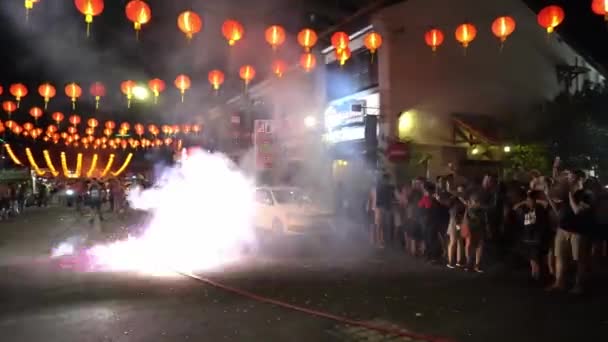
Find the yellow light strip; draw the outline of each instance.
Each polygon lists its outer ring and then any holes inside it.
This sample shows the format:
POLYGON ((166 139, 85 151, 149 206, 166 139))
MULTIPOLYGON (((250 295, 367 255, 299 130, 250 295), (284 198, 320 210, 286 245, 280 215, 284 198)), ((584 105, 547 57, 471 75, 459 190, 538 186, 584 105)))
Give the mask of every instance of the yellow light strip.
POLYGON ((82 164, 82 160, 83 156, 82 153, 78 153, 77 157, 77 161, 75 178, 79 178, 81 176, 82 164))
POLYGON ((50 157, 49 151, 48 150, 44 150, 43 153, 46 163, 47 166, 51 172, 51 174, 55 177, 56 177, 60 174, 59 173, 54 166, 50 157))
POLYGON ((25 151, 26 151, 26 155, 30 164, 36 173, 40 176, 44 175, 46 172, 41 170, 35 161, 31 152, 30 148, 26 148, 25 151))
POLYGON ((105 177, 110 170, 113 164, 113 163, 115 156, 114 154, 111 154, 105 167, 101 175, 101 177, 105 177))
POLYGON ((98 158, 98 154, 94 154, 92 160, 90 167, 87 173, 87 177, 90 178, 91 178, 96 168, 96 166, 98 158))
POLYGON ((4 146, 7 151, 9 156, 13 162, 17 165, 23 165, 23 163, 17 158, 9 144, 4 144, 4 146))
POLYGON ((127 168, 130 163, 133 156, 133 153, 129 153, 123 164, 116 172, 112 172, 112 175, 116 177, 117 176, 118 176, 127 168))
POLYGON ((68 168, 67 165, 66 157, 65 152, 61 152, 61 161, 63 172, 65 177, 69 177, 70 173, 68 168))

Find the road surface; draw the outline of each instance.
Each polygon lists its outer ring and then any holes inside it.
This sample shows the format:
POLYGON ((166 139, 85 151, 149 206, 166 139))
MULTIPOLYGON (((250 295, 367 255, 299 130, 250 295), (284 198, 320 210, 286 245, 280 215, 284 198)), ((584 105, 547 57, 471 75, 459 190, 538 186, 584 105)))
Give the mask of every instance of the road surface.
MULTIPOLYGON (((130 273, 84 272, 58 267, 57 261, 48 258, 51 248, 67 238, 90 234, 91 226, 70 208, 29 209, 26 215, 0 223, 0 335, 3 341, 143 341, 432 341, 433 336, 448 338, 454 341, 604 341, 608 333, 608 298, 602 278, 596 280, 594 293, 583 297, 551 293, 529 283, 524 269, 515 269, 498 264, 489 267, 486 275, 470 274, 430 265, 404 256, 396 250, 374 250, 355 235, 328 243, 311 240, 290 240, 282 250, 275 249, 238 266, 199 275, 227 285, 292 304, 385 327, 405 330, 423 335, 419 340, 397 337, 253 300, 181 276, 161 277, 130 273)), ((107 232, 118 232, 132 221, 109 216, 101 228, 107 232)))

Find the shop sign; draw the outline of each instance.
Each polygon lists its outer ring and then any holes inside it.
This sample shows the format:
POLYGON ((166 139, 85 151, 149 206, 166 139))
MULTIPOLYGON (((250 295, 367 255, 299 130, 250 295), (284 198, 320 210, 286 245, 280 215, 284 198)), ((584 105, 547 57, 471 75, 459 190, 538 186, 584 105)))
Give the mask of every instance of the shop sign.
POLYGON ((256 170, 272 169, 273 162, 274 140, 274 120, 255 120, 254 125, 253 140, 255 159, 256 170))

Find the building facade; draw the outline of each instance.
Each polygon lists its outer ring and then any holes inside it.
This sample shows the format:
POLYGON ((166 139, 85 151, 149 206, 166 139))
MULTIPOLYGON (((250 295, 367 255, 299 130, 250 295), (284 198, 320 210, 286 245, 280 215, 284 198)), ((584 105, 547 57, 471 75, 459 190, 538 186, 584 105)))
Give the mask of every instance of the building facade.
MULTIPOLYGON (((289 164, 298 163, 312 175, 325 175, 327 164, 336 179, 359 179, 370 168, 369 147, 365 143, 366 131, 365 118, 373 116, 377 122, 377 137, 379 150, 384 152, 392 141, 408 141, 412 147, 409 165, 397 164, 379 158, 381 164, 391 171, 406 167, 410 177, 417 175, 439 175, 453 170, 453 166, 468 160, 500 159, 510 141, 500 131, 504 123, 565 91, 573 92, 584 87, 586 83, 601 83, 606 80, 603 70, 566 42, 556 32, 550 35, 538 25, 536 15, 522 0, 459 0, 457 4, 443 0, 405 0, 375 13, 367 24, 349 33, 352 56, 343 66, 338 63, 332 46, 322 49, 315 72, 306 73, 296 67, 280 79, 269 79, 250 88, 247 96, 239 96, 218 110, 217 117, 227 117, 225 112, 238 109, 249 111, 261 102, 265 117, 276 121, 277 160, 276 167, 278 174, 284 174, 289 164), (514 32, 503 44, 492 34, 491 25, 495 18, 504 15, 512 16, 517 24, 514 32), (454 37, 455 28, 466 21, 477 27, 477 36, 466 49, 454 37), (371 29, 383 35, 383 44, 373 57, 364 47, 363 38, 371 29), (432 27, 441 29, 446 38, 435 53, 425 42, 424 35, 432 27), (305 117, 315 117, 319 124, 313 129, 304 125, 305 117)), ((253 119, 251 114, 240 118, 242 129, 251 131, 253 119)))
POLYGON ((419 149, 432 155, 430 162, 432 173, 439 174, 444 166, 464 158, 474 158, 478 148, 475 143, 490 145, 509 144, 499 133, 500 125, 516 113, 528 111, 532 106, 552 99, 564 90, 574 91, 584 86, 585 82, 604 82, 604 75, 582 55, 570 46, 556 32, 550 35, 538 25, 536 15, 522 0, 458 0, 457 5, 441 0, 408 0, 386 8, 375 14, 372 20, 373 28, 382 34, 384 42, 378 57, 378 80, 381 114, 386 124, 384 133, 391 138, 410 139, 419 149), (514 32, 501 47, 500 41, 490 32, 493 19, 507 14, 514 18, 517 24, 514 32), (466 49, 454 38, 456 26, 466 22, 474 24, 477 29, 477 36, 466 49), (445 41, 434 54, 425 43, 424 34, 432 26, 444 31, 445 41))

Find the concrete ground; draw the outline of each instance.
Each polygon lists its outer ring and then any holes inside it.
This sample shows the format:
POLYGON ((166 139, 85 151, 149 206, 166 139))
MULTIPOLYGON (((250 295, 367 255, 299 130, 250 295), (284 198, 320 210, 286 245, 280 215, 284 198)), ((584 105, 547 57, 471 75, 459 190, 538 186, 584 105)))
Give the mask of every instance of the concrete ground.
MULTIPOLYGON (((432 341, 431 336, 447 337, 455 341, 603 341, 608 333, 608 300, 604 277, 594 279, 594 288, 587 296, 578 297, 562 293, 546 293, 540 286, 529 284, 525 270, 499 265, 490 266, 486 275, 471 274, 430 265, 405 256, 395 250, 374 250, 360 239, 349 237, 337 241, 325 242, 303 239, 293 239, 262 251, 263 255, 235 267, 199 275, 230 286, 300 306, 385 326, 408 330, 430 336, 419 341, 432 341)), ((48 258, 51 248, 67 238, 75 236, 95 235, 87 219, 76 214, 73 209, 56 207, 43 209, 30 209, 25 215, 0 224, 0 341, 312 341, 412 341, 396 337, 252 300, 181 276, 157 277, 128 273, 86 273, 58 267, 57 261, 48 258)), ((126 226, 132 226, 138 219, 109 216, 97 229, 105 232, 103 238, 118 238, 126 226)))

